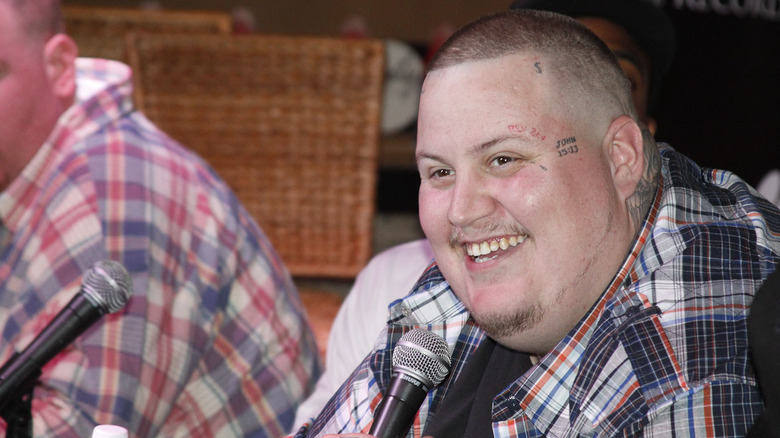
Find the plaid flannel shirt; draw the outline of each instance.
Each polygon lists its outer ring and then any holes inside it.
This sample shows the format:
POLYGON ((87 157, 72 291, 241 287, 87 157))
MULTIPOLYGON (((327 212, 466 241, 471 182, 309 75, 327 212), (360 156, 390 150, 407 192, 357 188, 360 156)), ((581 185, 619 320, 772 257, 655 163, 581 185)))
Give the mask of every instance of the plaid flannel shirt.
POLYGON ((320 370, 317 348, 292 280, 265 236, 221 179, 199 158, 167 137, 132 107, 129 67, 113 61, 78 59, 79 101, 60 118, 50 137, 23 172, 0 197, 0 361, 27 345, 80 288, 82 273, 100 259, 120 261, 131 273, 134 295, 122 311, 107 315, 45 366, 33 400, 33 421, 35 436, 89 436, 94 424, 107 423, 128 427, 131 436, 202 437, 231 436, 281 436, 290 428, 297 405, 309 393, 320 370))
MULTIPOLYGON (((493 436, 498 437, 651 436, 743 436, 762 409, 762 401, 749 357, 746 319, 754 292, 777 266, 780 247, 780 212, 730 172, 701 168, 668 147, 662 148, 662 184, 633 248, 612 283, 577 326, 551 352, 494 398, 492 409, 493 436)), ((393 347, 404 332, 419 326, 445 337, 453 352, 453 366, 448 378, 425 399, 408 437, 420 437, 428 421, 484 337, 434 265, 424 274, 411 295, 391 305, 388 324, 375 349, 347 380, 310 428, 303 427, 297 436, 319 436, 324 433, 366 432, 391 377, 393 347)))

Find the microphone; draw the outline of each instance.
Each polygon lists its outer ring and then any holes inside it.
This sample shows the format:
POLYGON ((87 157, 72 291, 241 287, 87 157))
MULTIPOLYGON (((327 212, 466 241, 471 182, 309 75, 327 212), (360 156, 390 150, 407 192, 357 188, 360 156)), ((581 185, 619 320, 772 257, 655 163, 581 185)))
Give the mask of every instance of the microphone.
POLYGON ((98 262, 84 274, 81 289, 73 298, 21 353, 15 353, 0 369, 0 404, 5 405, 13 395, 18 395, 31 384, 30 379, 38 376, 42 367, 106 313, 111 313, 122 309, 132 295, 131 279, 127 271, 120 263, 108 260, 98 262))
POLYGON ((393 352, 393 366, 391 382, 386 394, 379 406, 369 433, 378 438, 397 438, 406 436, 423 401, 431 389, 442 382, 450 370, 451 356, 448 345, 442 337, 429 331, 417 328, 410 331, 403 335, 393 352))

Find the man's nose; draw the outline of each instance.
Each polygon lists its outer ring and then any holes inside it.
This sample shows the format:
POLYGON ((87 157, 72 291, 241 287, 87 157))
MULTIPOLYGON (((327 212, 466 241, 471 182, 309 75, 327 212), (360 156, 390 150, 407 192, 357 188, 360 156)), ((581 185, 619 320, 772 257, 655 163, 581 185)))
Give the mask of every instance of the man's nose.
POLYGON ((495 211, 495 200, 490 192, 489 187, 483 177, 473 174, 466 174, 460 173, 456 178, 450 199, 450 204, 448 208, 448 219, 453 226, 460 227, 465 227, 471 225, 483 218, 488 217, 495 211))

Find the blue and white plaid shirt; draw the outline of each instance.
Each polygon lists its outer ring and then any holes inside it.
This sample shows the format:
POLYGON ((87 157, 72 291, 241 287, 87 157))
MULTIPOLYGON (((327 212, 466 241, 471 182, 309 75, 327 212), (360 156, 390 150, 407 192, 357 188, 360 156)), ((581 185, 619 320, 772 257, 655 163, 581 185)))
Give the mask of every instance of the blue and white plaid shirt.
MULTIPOLYGON (((733 173, 701 168, 670 148, 662 148, 663 182, 635 244, 612 283, 583 319, 548 355, 494 398, 492 423, 494 437, 589 436, 743 436, 763 407, 748 351, 747 316, 754 293, 780 262, 780 213, 733 173)), ((309 431, 298 432, 302 436, 367 431, 391 377, 393 347, 404 332, 421 326, 444 337, 454 352, 452 373, 439 388, 428 393, 408 437, 418 437, 485 335, 475 324, 434 264, 428 269, 409 296, 390 305, 389 323, 375 350, 344 384, 309 431)))

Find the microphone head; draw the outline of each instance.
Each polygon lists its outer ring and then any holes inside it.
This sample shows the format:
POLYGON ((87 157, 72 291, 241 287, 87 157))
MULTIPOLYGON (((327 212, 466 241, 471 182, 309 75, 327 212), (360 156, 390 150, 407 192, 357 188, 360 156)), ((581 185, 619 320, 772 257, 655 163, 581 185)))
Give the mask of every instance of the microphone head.
POLYGON ((451 354, 447 342, 440 336, 424 329, 416 328, 404 334, 399 341, 393 352, 393 366, 413 371, 429 380, 430 386, 439 386, 449 372, 451 364, 451 354))
POLYGON ((123 265, 115 261, 109 260, 104 260, 96 263, 85 273, 82 282, 82 290, 86 298, 105 313, 112 313, 121 309, 125 306, 132 294, 132 282, 129 274, 123 265))

